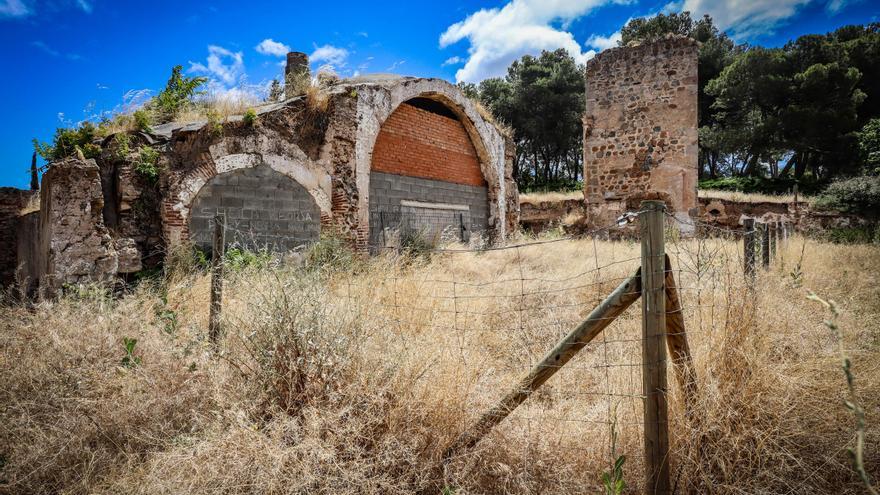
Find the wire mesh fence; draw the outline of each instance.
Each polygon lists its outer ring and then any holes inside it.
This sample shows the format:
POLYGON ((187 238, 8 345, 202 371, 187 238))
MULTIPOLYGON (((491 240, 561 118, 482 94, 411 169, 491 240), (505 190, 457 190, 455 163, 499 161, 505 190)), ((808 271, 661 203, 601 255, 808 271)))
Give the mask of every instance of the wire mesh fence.
MULTIPOLYGON (((369 357, 376 374, 404 375, 410 391, 416 398, 441 388, 450 432, 465 433, 539 365, 546 367, 547 354, 615 290, 643 269, 644 245, 636 236, 615 243, 605 241, 609 233, 623 228, 633 234, 645 210, 626 214, 621 220, 578 236, 520 242, 498 247, 474 246, 462 232, 467 220, 460 216, 458 233, 441 239, 440 223, 455 221, 454 215, 425 225, 437 235, 419 258, 401 256, 401 244, 387 240, 413 225, 400 217, 390 218, 372 248, 377 257, 370 267, 355 275, 334 276, 326 280, 325 302, 358 324, 357 351, 369 357)), ((687 493, 704 489, 708 480, 681 476, 686 465, 712 454, 682 436, 701 418, 687 407, 688 378, 679 352, 661 358, 670 378, 664 391, 646 391, 644 371, 659 363, 646 363, 643 311, 636 303, 608 321, 595 338, 576 342, 583 347, 570 361, 552 371, 553 378, 535 390, 484 437, 445 461, 466 466, 472 458, 515 446, 523 458, 546 459, 548 451, 576 457, 580 466, 598 481, 598 473, 607 473, 612 481, 622 455, 630 488, 653 493, 644 459, 647 404, 653 393, 662 394, 671 409, 663 427, 671 431, 671 452, 668 458, 674 491, 687 493)), ((757 300, 743 241, 744 232, 697 221, 686 223, 667 214, 664 221, 666 302, 663 311, 670 350, 678 337, 695 357, 717 355, 718 341, 729 341, 754 318, 757 300)), ((772 231, 774 245, 788 241, 783 227, 772 231)), ((768 243, 745 244, 753 250, 768 243)), ((702 382, 690 375, 693 387, 702 382)), ((572 485, 573 491, 583 490, 583 485, 572 485)), ((255 287, 238 287, 247 292, 255 287)), ((447 435, 446 444, 456 439, 447 435)))

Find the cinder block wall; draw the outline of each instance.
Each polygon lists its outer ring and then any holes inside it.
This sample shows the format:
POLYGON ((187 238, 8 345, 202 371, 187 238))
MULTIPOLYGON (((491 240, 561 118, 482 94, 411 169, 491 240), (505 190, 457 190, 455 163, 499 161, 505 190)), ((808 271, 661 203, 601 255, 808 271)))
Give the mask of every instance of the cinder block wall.
POLYGON ((483 232, 488 228, 488 192, 475 149, 463 125, 454 117, 437 113, 404 103, 383 124, 373 152, 369 192, 370 226, 370 245, 375 246, 382 244, 383 228, 404 228, 415 225, 423 227, 429 225, 435 229, 454 228, 463 223, 469 233, 483 232), (468 210, 400 207, 405 200, 427 203, 467 206, 468 210))
POLYGON ((686 37, 671 37, 652 43, 606 50, 586 64, 586 111, 584 124, 584 158, 585 196, 590 204, 622 209, 647 198, 664 199, 673 212, 685 215, 696 206, 698 149, 697 144, 698 44, 686 37))
POLYGON ((284 251, 318 240, 320 232, 320 211, 313 198, 303 186, 265 165, 219 174, 210 180, 200 191, 193 202, 189 220, 190 239, 197 246, 207 249, 212 246, 213 232, 213 217, 219 213, 225 214, 227 228, 226 245, 258 249, 266 248, 284 251))

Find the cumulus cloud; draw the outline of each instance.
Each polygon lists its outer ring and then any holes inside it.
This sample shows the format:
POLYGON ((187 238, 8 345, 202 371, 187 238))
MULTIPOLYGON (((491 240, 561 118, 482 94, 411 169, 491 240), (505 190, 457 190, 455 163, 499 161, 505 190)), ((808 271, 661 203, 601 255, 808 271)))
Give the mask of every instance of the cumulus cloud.
POLYGON ((445 60, 442 64, 442 66, 454 65, 458 65, 464 61, 465 60, 458 56, 454 56, 445 60))
POLYGON ((0 3, 0 18, 16 18, 25 17, 31 14, 33 12, 20 0, 2 0, 0 3))
POLYGON ((795 15, 800 9, 808 4, 812 0, 684 0, 680 10, 691 12, 694 17, 699 17, 708 13, 712 17, 719 28, 727 31, 737 38, 745 38, 770 33, 785 20, 795 15))
POLYGON ((329 45, 322 45, 324 46, 316 47, 310 57, 310 61, 314 63, 322 62, 326 65, 341 67, 345 65, 349 54, 347 49, 329 45))
POLYGON ((586 45, 600 51, 618 46, 622 36, 620 31, 618 31, 607 37, 599 35, 591 35, 586 42, 586 45))
POLYGON ((464 66, 456 72, 456 81, 478 82, 484 78, 503 75, 510 63, 525 54, 537 54, 544 50, 566 49, 578 62, 584 62, 596 54, 593 50, 584 51, 571 32, 564 30, 571 22, 608 3, 626 3, 627 0, 514 0, 500 8, 483 9, 448 27, 440 37, 441 48, 466 40, 470 43, 468 59, 464 66))
POLYGON ((288 45, 275 41, 270 38, 267 38, 260 42, 256 47, 256 52, 266 55, 282 57, 292 50, 288 45))
POLYGON ((239 82, 244 73, 243 52, 233 52, 225 48, 215 45, 208 45, 209 54, 206 60, 207 64, 189 61, 190 65, 189 71, 197 73, 207 74, 215 78, 226 85, 232 85, 239 82))

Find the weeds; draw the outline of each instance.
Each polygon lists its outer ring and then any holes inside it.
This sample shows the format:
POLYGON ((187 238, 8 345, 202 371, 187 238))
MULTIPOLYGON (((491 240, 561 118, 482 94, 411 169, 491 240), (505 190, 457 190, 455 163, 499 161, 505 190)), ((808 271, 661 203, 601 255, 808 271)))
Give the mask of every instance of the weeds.
POLYGON ((867 491, 872 495, 878 495, 878 491, 873 486, 865 467, 864 455, 866 435, 866 424, 865 413, 857 397, 854 383, 855 379, 852 370, 852 362, 845 349, 842 335, 838 326, 837 320, 840 314, 837 305, 833 300, 822 298, 810 291, 808 298, 821 304, 830 312, 830 317, 823 323, 831 332, 834 340, 837 344, 841 361, 841 365, 846 381, 849 399, 845 401, 845 405, 852 413, 856 420, 855 447, 848 450, 853 468, 864 484, 867 491))
POLYGON ((243 117, 243 121, 246 126, 251 127, 255 126, 257 122, 258 116, 253 108, 249 108, 245 113, 243 117))
POLYGON ((138 150, 138 158, 134 165, 134 170, 143 177, 153 184, 157 183, 160 175, 160 170, 158 165, 160 156, 158 151, 149 146, 141 146, 138 150))
POLYGON ((122 367, 131 368, 141 364, 141 358, 133 354, 138 340, 134 338, 123 337, 123 343, 125 354, 121 361, 122 367))

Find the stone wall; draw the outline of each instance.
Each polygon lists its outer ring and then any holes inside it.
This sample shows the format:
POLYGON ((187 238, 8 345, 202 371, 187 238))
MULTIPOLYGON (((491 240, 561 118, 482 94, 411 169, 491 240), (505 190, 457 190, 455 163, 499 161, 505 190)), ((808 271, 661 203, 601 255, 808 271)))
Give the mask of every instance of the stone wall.
POLYGON ((17 241, 18 218, 22 211, 32 199, 36 193, 32 191, 8 187, 1 187, 0 192, 0 287, 7 286, 14 282, 17 265, 16 249, 17 241))
POLYGON ((227 228, 226 245, 231 246, 284 252, 318 240, 320 233, 320 210, 306 189, 293 180, 264 165, 254 167, 221 174, 213 178, 200 190, 193 203, 189 218, 190 239, 196 245, 204 249, 211 249, 213 236, 213 217, 218 214, 225 215, 227 228))
POLYGON ((94 160, 82 161, 71 159, 52 164, 43 176, 40 193, 39 250, 34 254, 39 261, 40 289, 48 295, 56 294, 63 286, 87 283, 103 283, 113 281, 118 273, 129 273, 140 269, 140 254, 130 241, 125 239, 113 239, 103 220, 104 201, 99 170, 94 160))
POLYGON ((585 197, 598 222, 607 222, 625 210, 637 207, 642 199, 663 199, 672 213, 686 221, 696 206, 698 150, 697 144, 698 44, 687 37, 670 37, 651 43, 605 50, 588 62, 586 69, 586 111, 584 121, 584 169, 585 197))

